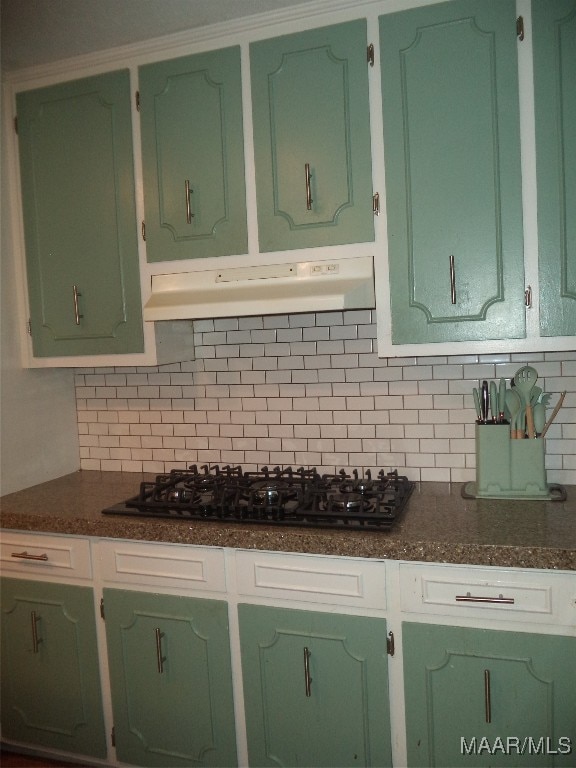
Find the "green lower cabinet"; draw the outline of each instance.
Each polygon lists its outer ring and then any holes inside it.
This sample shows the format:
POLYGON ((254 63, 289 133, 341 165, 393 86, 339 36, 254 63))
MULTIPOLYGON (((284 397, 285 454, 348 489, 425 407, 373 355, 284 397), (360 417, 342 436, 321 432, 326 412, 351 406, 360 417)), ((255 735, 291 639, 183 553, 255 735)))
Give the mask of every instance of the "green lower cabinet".
POLYGON ((388 694, 388 660, 386 648, 386 621, 382 619, 257 606, 242 604, 239 608, 240 633, 249 759, 250 766, 302 766, 306 768, 391 765, 391 745, 388 694))
POLYGON ((405 623, 403 633, 408 765, 443 768, 469 766, 544 766, 548 768, 574 765, 576 750, 576 638, 515 632, 405 623))
POLYGON ((3 578, 1 582, 1 625, 2 635, 1 658, 1 698, 2 736, 6 740, 105 759, 107 752, 98 659, 93 590, 88 587, 3 578))
POLYGON ((576 162, 576 89, 573 84, 576 68, 576 0, 534 0, 532 4, 533 27, 537 187, 539 247, 540 313, 541 332, 543 336, 576 335, 576 162))
POLYGON ((524 270, 516 14, 515 0, 453 0, 380 16, 380 30, 387 221, 393 344, 400 344, 514 338, 525 337, 524 270))
POLYGON ((119 761, 140 766, 170 767, 213 766, 223 768, 237 764, 227 605, 224 601, 145 593, 125 590, 104 589, 104 603, 114 723, 116 752, 119 761))

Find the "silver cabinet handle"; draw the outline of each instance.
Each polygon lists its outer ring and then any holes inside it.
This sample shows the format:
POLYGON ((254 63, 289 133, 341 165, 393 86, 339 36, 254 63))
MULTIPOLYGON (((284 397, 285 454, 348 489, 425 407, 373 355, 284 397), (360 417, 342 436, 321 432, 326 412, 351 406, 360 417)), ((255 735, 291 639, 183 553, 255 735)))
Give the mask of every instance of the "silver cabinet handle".
POLYGON ((310 167, 309 163, 305 163, 305 177, 306 199, 306 206, 307 210, 311 210, 312 206, 311 185, 310 181, 311 179, 310 167))
POLYGON ((487 668, 484 672, 484 686, 485 708, 485 719, 486 723, 491 723, 491 691, 490 676, 490 672, 487 668))
POLYGON ((20 553, 16 552, 11 552, 11 557, 15 558, 31 560, 36 561, 48 561, 48 554, 41 554, 37 555, 31 554, 25 551, 20 553))
POLYGON ((490 597, 474 596, 469 592, 464 595, 456 595, 455 600, 459 602, 491 603, 494 604, 515 604, 515 598, 506 598, 501 594, 497 597, 490 597))
POLYGON ((191 209, 191 203, 190 198, 191 192, 190 184, 189 180, 185 180, 185 197, 186 219, 186 223, 191 224, 192 219, 194 216, 191 209))
POLYGON ((39 645, 42 641, 42 639, 38 637, 38 632, 37 623, 40 619, 40 618, 35 611, 31 611, 31 618, 32 640, 32 649, 35 654, 39 652, 39 645))
POLYGON ((451 297, 451 302, 454 306, 456 303, 456 295, 455 272, 455 264, 454 255, 450 255, 449 259, 450 269, 450 275, 451 297))
POLYGON ((162 638, 164 637, 164 633, 161 632, 160 628, 155 628, 154 633, 155 631, 156 652, 158 673, 163 675, 164 669, 164 663, 167 659, 162 654, 162 638))
POLYGON ((304 646, 304 666, 305 688, 305 693, 306 697, 311 697, 311 685, 312 679, 310 675, 310 670, 309 661, 311 654, 308 648, 304 646))
POLYGON ((79 311, 79 303, 78 298, 83 295, 79 291, 77 285, 73 285, 73 302, 75 319, 75 323, 78 327, 80 324, 80 319, 84 317, 79 311))

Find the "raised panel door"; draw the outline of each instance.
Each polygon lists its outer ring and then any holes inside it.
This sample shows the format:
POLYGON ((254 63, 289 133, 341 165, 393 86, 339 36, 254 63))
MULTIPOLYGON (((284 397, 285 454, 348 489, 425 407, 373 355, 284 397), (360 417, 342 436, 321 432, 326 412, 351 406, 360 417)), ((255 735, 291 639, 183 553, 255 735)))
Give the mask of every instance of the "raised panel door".
POLYGON ((532 3, 536 126, 537 191, 539 246, 540 326, 542 336, 576 335, 576 163, 576 90, 574 83, 576 68, 576 2, 572 0, 536 0, 532 3))
POLYGON ((267 251, 369 241, 374 240, 368 88, 368 67, 366 57, 366 21, 360 20, 254 43, 250 47, 256 177, 260 251, 267 251))
POLYGON ((93 590, 88 587, 3 578, 1 582, 2 598, 2 635, 1 664, 2 735, 6 739, 105 759, 107 750, 103 716, 96 635, 93 590))
POLYGON ((391 766, 391 749, 385 620, 243 604, 239 606, 240 633, 249 760, 251 766, 391 766))
POLYGON ((412 623, 404 623, 403 640, 408 765, 443 768, 467 766, 573 766, 571 748, 576 742, 576 664, 576 638, 412 623))
POLYGON ((122 761, 139 766, 216 766, 220 767, 236 765, 235 733, 227 607, 225 601, 145 593, 126 590, 104 589, 104 602, 117 757, 122 761))
POLYGON ((392 340, 397 344, 525 337, 523 246, 515 2, 511 0, 457 0, 380 16, 380 30, 389 271, 391 288, 392 340))
POLYGON ((240 48, 235 47, 147 65, 139 69, 147 251, 148 262, 246 253, 247 246, 243 129, 242 112, 240 48))
POLYGON ((124 70, 21 93, 17 96, 19 140, 25 236, 33 348, 35 357, 143 352, 143 336, 134 185, 129 72, 124 70))

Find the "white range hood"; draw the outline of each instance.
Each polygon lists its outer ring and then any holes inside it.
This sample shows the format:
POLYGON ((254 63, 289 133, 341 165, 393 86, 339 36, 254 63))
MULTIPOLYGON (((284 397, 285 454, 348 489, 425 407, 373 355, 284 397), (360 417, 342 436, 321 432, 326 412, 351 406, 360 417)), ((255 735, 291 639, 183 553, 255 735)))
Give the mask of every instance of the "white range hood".
POLYGON ((149 321, 298 313, 361 308, 375 308, 373 257, 358 257, 320 261, 294 262, 272 265, 156 275, 152 276, 151 295, 144 308, 144 320, 149 321))

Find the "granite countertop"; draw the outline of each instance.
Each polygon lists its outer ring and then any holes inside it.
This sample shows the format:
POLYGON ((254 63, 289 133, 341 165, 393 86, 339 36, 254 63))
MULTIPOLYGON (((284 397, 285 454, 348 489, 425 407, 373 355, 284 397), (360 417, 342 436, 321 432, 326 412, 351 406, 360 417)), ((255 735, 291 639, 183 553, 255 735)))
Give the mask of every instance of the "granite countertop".
POLYGON ((200 545, 359 557, 510 567, 576 570, 576 486, 567 487, 567 500, 562 502, 511 500, 462 499, 460 484, 418 483, 400 519, 391 531, 373 532, 275 527, 270 525, 157 519, 103 515, 101 510, 136 495, 141 480, 151 480, 153 476, 134 473, 81 471, 0 498, 0 525, 5 529, 200 545))

